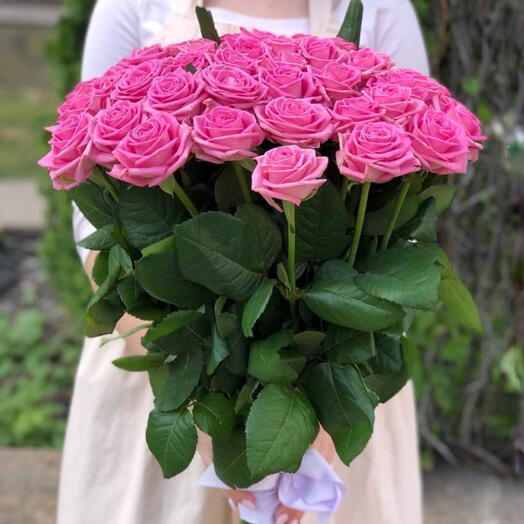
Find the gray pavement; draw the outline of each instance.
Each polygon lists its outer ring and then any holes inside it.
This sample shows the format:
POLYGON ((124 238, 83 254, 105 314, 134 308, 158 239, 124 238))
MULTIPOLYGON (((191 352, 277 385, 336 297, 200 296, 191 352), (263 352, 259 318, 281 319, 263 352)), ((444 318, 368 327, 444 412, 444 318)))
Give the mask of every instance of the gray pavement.
MULTIPOLYGON (((442 468, 425 476, 425 507, 426 511, 425 524, 522 524, 524 520, 524 482, 469 470, 442 468)), ((59 451, 40 449, 0 449, 0 524, 54 524, 56 492, 59 471, 60 455, 59 451)), ((390 524, 386 522, 361 524, 390 524)))
POLYGON ((45 202, 38 190, 37 184, 30 180, 0 179, 0 232, 5 229, 18 230, 43 230, 44 224, 45 202))
POLYGON ((37 26, 51 27, 58 21, 61 11, 59 7, 51 5, 43 5, 25 4, 22 2, 11 4, 0 4, 0 25, 14 25, 37 26))

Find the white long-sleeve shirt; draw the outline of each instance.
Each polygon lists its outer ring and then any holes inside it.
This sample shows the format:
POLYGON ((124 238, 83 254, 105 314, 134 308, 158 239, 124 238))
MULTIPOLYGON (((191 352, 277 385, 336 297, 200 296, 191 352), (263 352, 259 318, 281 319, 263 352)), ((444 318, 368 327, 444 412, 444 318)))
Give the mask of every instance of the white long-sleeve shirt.
MULTIPOLYGON (((152 42, 169 16, 177 0, 98 0, 93 12, 85 43, 82 66, 82 79, 89 79, 101 75, 113 65, 136 48, 144 47, 152 42)), ((389 54, 398 67, 407 67, 427 74, 429 69, 426 52, 420 28, 413 8, 409 0, 363 0, 364 10, 361 44, 389 54)), ((287 35, 309 32, 309 18, 278 19, 252 17, 216 8, 211 8, 215 21, 287 35)), ((94 232, 94 228, 74 205, 73 222, 74 237, 76 242, 94 232)), ((350 0, 341 0, 335 11, 335 16, 342 22, 350 0)), ((90 251, 83 248, 77 249, 84 263, 90 251)))

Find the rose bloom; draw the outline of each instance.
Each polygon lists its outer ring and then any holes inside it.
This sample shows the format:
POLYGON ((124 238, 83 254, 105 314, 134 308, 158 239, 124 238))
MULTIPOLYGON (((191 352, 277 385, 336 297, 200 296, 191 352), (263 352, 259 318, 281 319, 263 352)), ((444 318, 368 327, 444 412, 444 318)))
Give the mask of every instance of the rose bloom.
POLYGON ((121 79, 116 83, 110 98, 114 100, 128 100, 134 102, 142 100, 146 95, 151 84, 159 73, 162 65, 162 61, 158 59, 152 59, 126 70, 121 79))
POLYGON ((221 46, 215 55, 214 60, 214 64, 222 64, 232 66, 243 70, 251 75, 255 75, 259 66, 257 61, 250 58, 246 55, 239 52, 229 47, 221 46))
POLYGON ((97 79, 79 82, 72 91, 66 95, 65 100, 57 109, 59 121, 73 114, 79 114, 85 112, 93 114, 100 110, 105 100, 103 101, 96 95, 96 83, 97 79))
POLYGON ((210 64, 210 55, 206 52, 196 50, 198 51, 193 51, 181 52, 175 56, 171 56, 164 59, 164 71, 174 71, 179 68, 185 71, 190 64, 197 70, 202 70, 210 64))
POLYGON ((53 129, 52 136, 49 142, 52 150, 38 162, 39 165, 48 169, 54 189, 70 189, 78 185, 91 176, 94 163, 88 158, 87 153, 90 141, 88 129, 93 116, 85 112, 72 114, 62 119, 53 129))
POLYGON ((259 81, 268 88, 268 94, 273 98, 284 96, 292 98, 306 98, 315 101, 320 101, 322 98, 319 88, 311 71, 297 66, 287 65, 280 65, 269 69, 262 68, 259 73, 259 81))
POLYGON ((482 134, 481 123, 479 119, 464 105, 450 97, 444 96, 434 98, 433 103, 435 108, 443 111, 454 120, 463 126, 467 135, 470 140, 468 160, 475 162, 478 158, 479 151, 483 149, 481 142, 485 141, 487 137, 482 134))
POLYGON ((116 159, 113 154, 113 151, 117 146, 142 120, 143 112, 141 103, 130 102, 126 100, 116 101, 116 102, 107 108, 99 112, 91 122, 89 128, 89 134, 91 141, 87 153, 89 157, 94 163, 110 168, 116 163, 116 159))
POLYGON ((239 160, 256 156, 257 155, 251 151, 263 142, 265 136, 252 113, 239 109, 221 106, 217 106, 204 113, 193 118, 193 134, 194 150, 197 158, 214 163, 221 163, 228 160, 239 160))
POLYGON ((470 153, 470 140, 463 126, 445 113, 434 109, 429 109, 424 112, 416 114, 408 125, 408 129, 412 139, 413 148, 423 167, 432 173, 441 174, 467 173, 468 160, 470 153))
POLYGON ((205 89, 211 98, 219 104, 242 109, 250 109, 256 104, 265 100, 267 95, 267 88, 251 76, 246 72, 238 68, 220 64, 213 64, 200 73, 205 84, 205 89))
POLYGON ((327 180, 321 178, 328 164, 328 158, 316 156, 316 152, 311 149, 303 149, 295 145, 278 147, 268 151, 263 155, 256 158, 257 165, 252 174, 252 191, 261 194, 268 203, 281 212, 281 208, 273 199, 278 199, 298 205, 304 200, 311 196, 327 180))
POLYGON ((263 59, 267 53, 267 49, 265 43, 259 39, 243 33, 236 33, 234 34, 226 34, 221 38, 222 46, 230 48, 239 53, 257 62, 263 59))
POLYGON ((448 89, 432 78, 417 71, 405 68, 398 68, 387 72, 383 75, 379 75, 369 80, 368 86, 384 84, 394 84, 412 89, 413 96, 420 99, 426 103, 430 103, 433 98, 439 96, 450 96, 448 89))
POLYGON ((117 65, 128 67, 139 65, 149 60, 162 58, 167 55, 166 49, 159 44, 155 44, 144 48, 138 49, 133 50, 131 54, 125 57, 119 61, 117 65))
POLYGON ((338 44, 335 44, 332 38, 321 38, 313 36, 304 36, 299 39, 299 51, 313 69, 322 69, 327 64, 340 58, 343 53, 338 44))
POLYGON ((153 81, 147 93, 144 103, 145 110, 150 113, 159 112, 168 112, 177 118, 180 122, 184 122, 195 115, 201 112, 203 100, 208 96, 204 90, 204 85, 199 76, 183 70, 180 69, 167 75, 156 77, 153 81))
POLYGON ((337 100, 331 110, 334 127, 333 140, 338 140, 338 134, 350 131, 357 123, 367 123, 380 121, 384 119, 385 113, 385 109, 369 97, 362 95, 337 100))
POLYGON ((309 67, 305 58, 299 52, 283 51, 277 54, 270 50, 266 57, 260 61, 259 66, 268 69, 275 68, 282 65, 293 66, 299 67, 301 70, 305 70, 309 67))
POLYGON ((166 113, 159 113, 152 116, 131 130, 115 149, 113 154, 119 163, 114 166, 109 174, 116 178, 137 186, 154 186, 158 185, 183 165, 189 157, 191 150, 190 130, 188 126, 178 123, 174 117, 166 113))
POLYGON ((366 80, 372 76, 386 71, 392 68, 394 65, 388 54, 376 52, 368 48, 359 48, 361 49, 350 51, 348 54, 348 58, 347 62, 348 64, 358 68, 361 72, 363 80, 366 80))
POLYGON ((402 125, 406 122, 416 113, 425 110, 426 106, 422 100, 413 97, 412 88, 400 86, 395 84, 379 84, 364 90, 364 94, 381 106, 385 111, 385 118, 395 123, 402 125))
POLYGON ((270 101, 266 106, 255 106, 255 113, 260 125, 271 141, 286 145, 296 144, 302 147, 317 148, 331 136, 333 128, 330 114, 327 108, 320 104, 316 104, 304 99, 295 99, 284 97, 280 97, 270 101))
POLYGON ((357 124, 352 131, 340 135, 340 149, 336 154, 336 160, 341 174, 353 181, 361 183, 366 182, 373 182, 382 183, 403 175, 420 170, 420 163, 414 155, 409 136, 400 126, 385 122, 373 122, 369 123, 357 124))
POLYGON ((165 47, 166 53, 169 56, 175 56, 181 53, 201 52, 205 53, 209 55, 213 55, 217 49, 217 44, 215 41, 204 38, 200 38, 198 39, 190 40, 174 44, 171 44, 165 47))
POLYGON ((271 53, 275 58, 280 56, 283 53, 299 53, 299 43, 297 39, 293 39, 289 37, 285 36, 276 36, 274 35, 263 40, 269 53, 271 53))
POLYGON ((333 102, 350 96, 359 94, 358 87, 361 81, 361 71, 357 68, 343 63, 331 62, 323 67, 321 71, 314 72, 316 79, 320 82, 331 101, 333 102))

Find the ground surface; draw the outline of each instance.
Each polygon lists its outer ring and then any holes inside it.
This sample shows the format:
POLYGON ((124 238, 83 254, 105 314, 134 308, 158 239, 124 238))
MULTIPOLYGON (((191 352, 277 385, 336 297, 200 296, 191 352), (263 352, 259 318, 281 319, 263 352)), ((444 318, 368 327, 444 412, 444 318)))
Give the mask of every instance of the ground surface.
MULTIPOLYGON (((470 471, 444 468, 427 475, 425 480, 426 502, 426 515, 425 524, 519 524, 523 523, 524 507, 524 483, 510 479, 502 479, 489 474, 470 471)), ((42 449, 25 449, 0 449, 0 463, 2 467, 2 474, 0 478, 0 524, 53 524, 60 457, 60 452, 42 449)))

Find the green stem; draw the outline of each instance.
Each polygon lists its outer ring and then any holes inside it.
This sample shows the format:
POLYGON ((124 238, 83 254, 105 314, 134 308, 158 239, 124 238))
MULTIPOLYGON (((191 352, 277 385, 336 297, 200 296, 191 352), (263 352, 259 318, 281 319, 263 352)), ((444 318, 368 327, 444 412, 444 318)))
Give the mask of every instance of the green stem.
POLYGON ((296 237, 295 216, 295 205, 290 202, 284 201, 283 204, 288 226, 288 274, 291 287, 291 291, 294 295, 296 285, 295 252, 296 237))
POLYGON ((173 190, 174 194, 178 197, 181 202, 192 217, 196 216, 199 212, 187 194, 179 183, 177 182, 175 177, 173 175, 173 190))
POLYGON ((346 178, 344 178, 341 188, 341 198, 344 203, 346 199, 348 194, 348 190, 350 189, 351 183, 350 179, 346 178))
POLYGON ((246 203, 251 203, 252 201, 251 193, 246 181, 242 166, 236 162, 232 162, 235 173, 237 179, 243 196, 246 203))
POLYGON ((401 189, 398 195, 391 215, 388 222, 385 233, 382 240, 381 246, 381 250, 387 249, 390 240, 399 216, 401 210, 411 184, 411 181, 405 180, 402 183, 401 189))
POLYGON ((359 245, 363 227, 369 193, 371 185, 371 182, 365 182, 362 186, 362 190, 360 198, 356 224, 348 262, 352 267, 355 261, 359 245))

